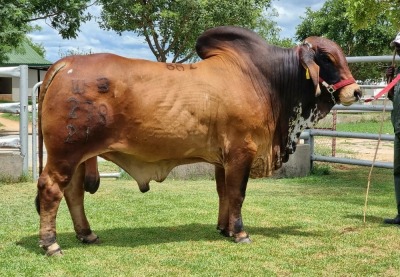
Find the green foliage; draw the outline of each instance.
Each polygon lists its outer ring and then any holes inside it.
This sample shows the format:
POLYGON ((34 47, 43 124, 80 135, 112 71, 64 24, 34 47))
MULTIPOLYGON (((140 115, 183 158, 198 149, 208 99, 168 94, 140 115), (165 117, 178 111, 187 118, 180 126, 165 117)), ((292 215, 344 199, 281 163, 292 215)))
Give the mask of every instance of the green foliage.
POLYGON ((80 25, 90 19, 91 15, 86 13, 87 6, 93 5, 92 0, 70 0, 66 1, 50 0, 39 0, 27 1, 19 0, 27 3, 28 4, 27 8, 29 12, 28 22, 43 18, 50 20, 50 26, 59 31, 59 34, 64 38, 76 38, 80 29, 80 25))
MULTIPOLYGON (((345 0, 328 0, 319 11, 313 11, 308 8, 301 24, 297 27, 296 38, 300 40, 312 35, 324 36, 337 42, 342 48, 346 56, 362 56, 385 55, 392 55, 391 50, 389 47, 390 42, 394 37, 396 33, 396 27, 388 21, 388 17, 386 12, 382 10, 375 13, 374 24, 370 24, 362 28, 356 29, 352 23, 346 16, 346 8, 344 4, 345 0)), ((355 64, 351 63, 350 68, 356 79, 373 79, 383 77, 387 65, 383 63, 359 63, 355 64)))
POLYGON ((76 38, 80 25, 90 19, 91 15, 85 13, 86 7, 90 4, 91 0, 70 0, 66 1, 50 0, 35 0, 31 1, 21 0, 12 1, 6 0, 0 0, 0 62, 8 60, 6 54, 19 46, 28 33, 39 28, 31 23, 39 19, 48 19, 51 26, 59 31, 60 35, 64 38, 76 38))
POLYGON ((343 0, 344 4, 346 8, 346 15, 350 22, 358 29, 366 28, 368 26, 372 26, 379 23, 379 19, 381 14, 385 14, 388 22, 392 25, 398 30, 400 30, 400 2, 397 0, 390 1, 362 0, 343 0))
POLYGON ((25 20, 31 17, 28 11, 25 7, 27 6, 26 1, 19 1, 17 4, 13 1, 4 0, 0 0, 0 62, 7 60, 6 54, 10 52, 19 45, 24 38, 25 34, 33 30, 33 27, 29 25, 25 20))
POLYGON ((235 25, 260 30, 267 38, 273 38, 276 42, 280 42, 277 36, 277 26, 262 14, 270 7, 270 0, 242 0, 238 1, 222 0, 159 0, 145 1, 137 0, 133 1, 123 0, 100 0, 102 5, 101 26, 107 29, 114 30, 118 32, 131 31, 144 37, 152 52, 158 61, 166 62, 169 57, 172 62, 185 62, 196 57, 194 49, 196 39, 203 31, 212 27, 223 25, 235 25))
POLYGON ((152 182, 150 191, 142 195, 131 181, 104 179, 97 193, 85 195, 85 208, 93 230, 100 236, 101 245, 85 245, 76 240, 66 203, 62 201, 57 218, 57 237, 65 253, 63 258, 49 258, 44 256, 38 245, 39 218, 33 204, 37 186, 31 183, 0 184, 0 208, 1 212, 0 247, 1 273, 5 276, 244 276, 361 276, 396 276, 400 269, 400 259, 396 245, 400 244, 399 228, 382 225, 382 219, 395 213, 391 170, 375 169, 372 176, 366 222, 362 221, 366 186, 369 167, 348 167, 344 169, 332 168, 329 175, 311 175, 304 178, 282 179, 260 179, 250 180, 243 208, 244 224, 254 243, 239 245, 220 235, 215 228, 217 219, 218 199, 213 181, 175 181, 167 179, 163 184, 152 182))
POLYGON ((268 19, 273 18, 279 15, 276 9, 272 9, 266 11, 263 16, 258 18, 258 21, 256 25, 255 31, 269 43, 275 45, 282 47, 289 48, 295 46, 295 43, 289 38, 281 38, 279 34, 281 30, 277 25, 275 21, 268 19))

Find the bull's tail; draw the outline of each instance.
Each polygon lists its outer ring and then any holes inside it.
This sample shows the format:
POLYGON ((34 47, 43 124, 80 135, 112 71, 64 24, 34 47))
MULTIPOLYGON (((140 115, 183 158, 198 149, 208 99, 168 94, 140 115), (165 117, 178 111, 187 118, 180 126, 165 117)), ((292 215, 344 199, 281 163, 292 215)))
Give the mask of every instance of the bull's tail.
POLYGON ((66 62, 61 61, 59 62, 58 62, 52 66, 50 68, 46 75, 41 87, 39 95, 38 108, 38 140, 39 146, 38 144, 39 164, 39 174, 41 174, 43 170, 43 141, 42 126, 41 122, 42 114, 42 105, 46 92, 52 81, 56 75, 62 68, 66 66, 66 62))
MULTIPOLYGON (((43 170, 43 139, 41 119, 42 117, 42 105, 46 92, 52 81, 58 72, 60 70, 67 64, 61 61, 57 63, 50 67, 49 71, 47 73, 39 91, 38 112, 38 146, 39 170, 39 174, 41 174, 43 170)), ((35 200, 36 211, 40 214, 40 209, 39 194, 37 193, 35 200)))
POLYGON ((40 206, 39 195, 38 192, 35 198, 35 205, 37 213, 40 215, 40 206))

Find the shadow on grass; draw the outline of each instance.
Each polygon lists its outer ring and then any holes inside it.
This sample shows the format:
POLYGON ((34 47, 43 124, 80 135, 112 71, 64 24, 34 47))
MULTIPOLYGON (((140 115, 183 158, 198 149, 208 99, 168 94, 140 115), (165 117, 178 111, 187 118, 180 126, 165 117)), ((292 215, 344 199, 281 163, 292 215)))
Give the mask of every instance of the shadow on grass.
MULTIPOLYGON (((378 224, 382 223, 383 225, 383 219, 382 217, 370 216, 366 215, 365 221, 367 222, 365 223, 371 223, 378 224)), ((344 218, 346 218, 353 219, 358 221, 362 223, 364 220, 363 214, 352 214, 354 215, 349 215, 344 218)))
MULTIPOLYGON (((100 238, 100 246, 129 247, 135 248, 139 246, 148 245, 187 241, 232 241, 233 244, 233 239, 222 236, 216 229, 214 225, 206 224, 201 224, 195 223, 195 224, 161 227, 123 228, 105 229, 94 231, 100 238)), ((249 231, 250 236, 257 235, 274 238, 279 238, 282 236, 306 236, 304 237, 320 236, 320 234, 301 230, 302 226, 286 226, 282 227, 274 227, 270 228, 258 227, 249 227, 245 229, 249 231)), ((69 249, 83 246, 75 238, 75 233, 71 232, 57 233, 57 239, 63 249, 69 249)), ((38 236, 29 236, 21 238, 16 244, 27 249, 29 251, 36 253, 42 252, 38 246, 38 236)))

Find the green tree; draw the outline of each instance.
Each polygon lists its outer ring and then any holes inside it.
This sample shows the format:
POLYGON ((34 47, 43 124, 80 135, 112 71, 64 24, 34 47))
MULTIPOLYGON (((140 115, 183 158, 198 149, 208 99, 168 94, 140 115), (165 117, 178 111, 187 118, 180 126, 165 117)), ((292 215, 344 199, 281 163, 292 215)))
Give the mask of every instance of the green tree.
POLYGON ((39 19, 44 19, 48 20, 48 24, 57 30, 63 38, 75 38, 79 31, 80 25, 90 19, 91 15, 85 12, 87 7, 93 4, 91 0, 70 0, 66 1, 52 0, 16 0, 12 1, 8 0, 0 0, 0 61, 7 61, 7 54, 18 47, 26 36, 26 34, 39 28, 32 23, 39 19))
MULTIPOLYGON (((315 35, 327 37, 338 43, 343 49, 347 56, 389 55, 392 54, 388 44, 393 38, 395 32, 395 28, 389 21, 385 12, 376 13, 375 24, 370 24, 362 28, 356 29, 346 16, 346 8, 344 4, 344 0, 328 0, 319 11, 313 11, 308 8, 301 24, 297 27, 296 38, 302 40, 309 36, 315 35)), ((355 77, 362 80, 382 77, 384 72, 385 64, 381 63, 351 63, 350 67, 355 77)))
POLYGON ((364 28, 371 25, 379 24, 378 20, 383 12, 387 19, 393 27, 394 26, 397 30, 400 30, 400 0, 383 0, 379 1, 373 0, 344 0, 344 6, 346 9, 346 15, 350 22, 358 29, 364 28))
POLYGON ((288 48, 295 46, 295 44, 292 39, 288 38, 281 38, 280 36, 281 28, 278 27, 276 22, 270 19, 279 15, 276 9, 272 8, 271 10, 267 10, 262 16, 258 18, 256 25, 255 31, 269 43, 275 45, 288 48))
POLYGON ((143 37, 157 60, 165 62, 169 59, 173 62, 185 62, 196 57, 194 49, 196 39, 205 29, 221 25, 235 25, 264 31, 264 35, 277 41, 277 27, 263 14, 270 6, 271 0, 240 0, 236 1, 226 0, 99 0, 102 5, 101 21, 100 25, 106 29, 115 31, 120 34, 125 31, 131 31, 143 37))

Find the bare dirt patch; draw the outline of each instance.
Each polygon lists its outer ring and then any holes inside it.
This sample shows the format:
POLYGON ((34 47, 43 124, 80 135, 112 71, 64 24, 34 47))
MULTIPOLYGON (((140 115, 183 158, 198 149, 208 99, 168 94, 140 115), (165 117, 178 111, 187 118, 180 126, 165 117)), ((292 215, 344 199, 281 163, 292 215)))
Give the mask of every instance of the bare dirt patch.
POLYGON ((1 112, 0 114, 0 132, 18 132, 19 130, 19 123, 18 121, 10 120, 12 119, 3 118, 1 112))
MULTIPOLYGON (((347 156, 358 159, 365 160, 373 160, 376 150, 378 142, 374 140, 360 139, 336 138, 336 147, 338 155, 343 156, 347 156)), ((376 161, 393 162, 393 142, 387 141, 380 141, 377 153, 376 154, 376 161)))

